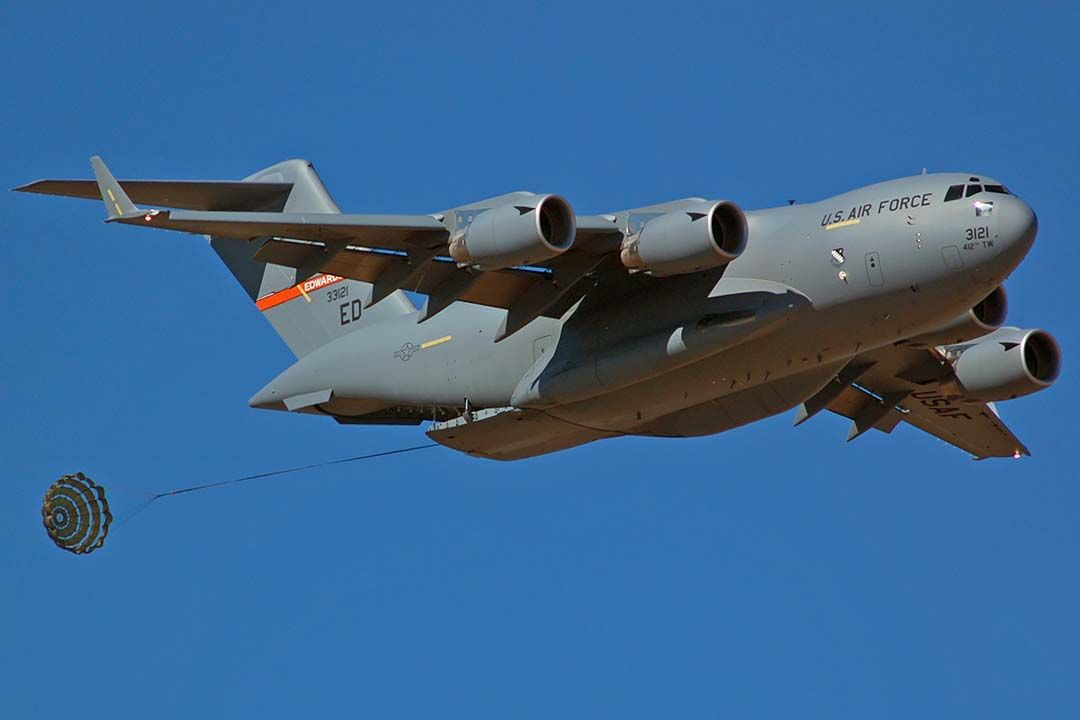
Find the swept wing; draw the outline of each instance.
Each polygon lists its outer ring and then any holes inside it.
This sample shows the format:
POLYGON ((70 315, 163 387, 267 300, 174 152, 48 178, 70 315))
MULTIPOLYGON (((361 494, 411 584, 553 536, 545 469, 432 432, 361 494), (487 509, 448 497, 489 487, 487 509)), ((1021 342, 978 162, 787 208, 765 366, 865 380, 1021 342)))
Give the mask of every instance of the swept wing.
POLYGON ((952 366, 938 349, 908 347, 896 345, 857 356, 824 388, 799 409, 795 424, 801 423, 824 408, 853 420, 847 439, 852 440, 872 429, 889 433, 901 422, 906 422, 970 454, 977 459, 1030 455, 1029 450, 1009 429, 998 415, 992 403, 968 400, 941 387, 954 379, 952 366))

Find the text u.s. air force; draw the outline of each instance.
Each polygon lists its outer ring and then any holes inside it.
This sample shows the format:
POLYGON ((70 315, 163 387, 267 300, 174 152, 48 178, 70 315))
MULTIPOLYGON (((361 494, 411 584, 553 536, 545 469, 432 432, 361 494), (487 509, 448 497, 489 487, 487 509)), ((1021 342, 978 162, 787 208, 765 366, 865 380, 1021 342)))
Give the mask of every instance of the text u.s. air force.
POLYGON ((870 216, 930 206, 934 193, 929 192, 913 195, 889 198, 876 203, 868 203, 862 205, 827 213, 823 216, 822 227, 837 223, 860 219, 870 216))

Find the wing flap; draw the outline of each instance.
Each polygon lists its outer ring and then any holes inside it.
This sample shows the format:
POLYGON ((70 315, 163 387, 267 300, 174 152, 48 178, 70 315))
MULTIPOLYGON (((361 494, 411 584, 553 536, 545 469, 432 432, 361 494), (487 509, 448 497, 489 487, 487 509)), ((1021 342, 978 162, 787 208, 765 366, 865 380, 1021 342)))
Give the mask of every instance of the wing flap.
MULTIPOLYGON (((880 404, 879 400, 865 391, 853 386, 848 386, 832 401, 826 406, 830 411, 853 420, 867 413, 868 409, 880 404)), ((889 434, 903 418, 901 413, 893 411, 886 413, 872 424, 873 429, 889 434)))

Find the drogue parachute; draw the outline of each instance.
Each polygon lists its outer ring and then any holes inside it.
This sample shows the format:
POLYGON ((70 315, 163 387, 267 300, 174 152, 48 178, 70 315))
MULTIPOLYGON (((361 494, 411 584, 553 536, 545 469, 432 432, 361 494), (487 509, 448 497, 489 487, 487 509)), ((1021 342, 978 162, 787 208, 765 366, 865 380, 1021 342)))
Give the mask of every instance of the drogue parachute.
POLYGON ((76 554, 88 554, 101 547, 107 535, 113 518, 105 494, 105 489, 78 471, 73 475, 64 475, 47 490, 41 510, 45 527, 49 536, 58 547, 76 554))

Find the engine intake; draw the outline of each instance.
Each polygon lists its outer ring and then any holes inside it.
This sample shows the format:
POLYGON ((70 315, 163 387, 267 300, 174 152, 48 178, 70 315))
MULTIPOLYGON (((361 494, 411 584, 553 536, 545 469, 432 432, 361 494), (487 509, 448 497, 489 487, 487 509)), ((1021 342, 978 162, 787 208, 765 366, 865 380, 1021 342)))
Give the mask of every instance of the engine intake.
POLYGON ((736 204, 729 201, 718 201, 689 207, 661 215, 647 222, 638 234, 627 238, 623 245, 620 255, 623 264, 629 269, 644 271, 656 276, 666 276, 690 273, 722 266, 737 258, 746 249, 748 234, 747 220, 744 213, 736 204))
POLYGON ((1042 330, 1023 330, 1015 328, 1004 328, 966 348, 955 348, 960 354, 953 367, 960 392, 965 398, 984 401, 1006 400, 1033 393, 1048 387, 1059 377, 1061 366, 1061 352, 1057 342, 1050 334, 1042 330))
POLYGON ((539 263, 557 256, 571 247, 576 236, 576 222, 574 212, 567 201, 557 195, 541 195, 482 211, 462 232, 455 233, 449 244, 449 255, 459 263, 472 265, 484 270, 491 270, 539 263))

